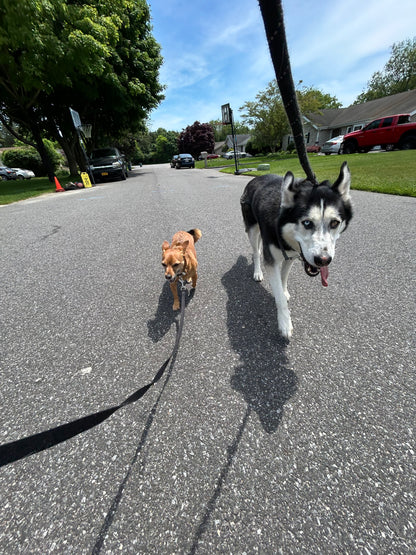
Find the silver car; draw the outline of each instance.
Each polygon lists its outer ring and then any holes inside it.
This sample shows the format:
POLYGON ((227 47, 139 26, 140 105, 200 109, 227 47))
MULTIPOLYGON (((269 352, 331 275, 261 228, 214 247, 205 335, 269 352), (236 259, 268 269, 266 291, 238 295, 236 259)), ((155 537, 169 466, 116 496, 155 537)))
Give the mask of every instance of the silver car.
POLYGON ((325 155, 336 154, 340 154, 340 150, 344 135, 339 135, 341 136, 334 137, 326 142, 324 144, 321 149, 321 153, 324 153, 325 155))
POLYGON ((35 176, 34 172, 32 170, 28 170, 19 168, 11 168, 16 172, 17 178, 18 179, 30 179, 35 176))

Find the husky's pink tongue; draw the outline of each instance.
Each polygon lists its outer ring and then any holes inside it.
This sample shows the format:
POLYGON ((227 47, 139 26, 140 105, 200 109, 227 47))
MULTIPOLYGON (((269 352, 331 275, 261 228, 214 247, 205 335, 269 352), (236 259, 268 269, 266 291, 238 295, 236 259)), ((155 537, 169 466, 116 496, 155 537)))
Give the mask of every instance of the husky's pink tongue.
POLYGON ((321 281, 322 285, 322 286, 327 287, 328 285, 328 277, 329 273, 328 266, 324 266, 320 268, 321 281))

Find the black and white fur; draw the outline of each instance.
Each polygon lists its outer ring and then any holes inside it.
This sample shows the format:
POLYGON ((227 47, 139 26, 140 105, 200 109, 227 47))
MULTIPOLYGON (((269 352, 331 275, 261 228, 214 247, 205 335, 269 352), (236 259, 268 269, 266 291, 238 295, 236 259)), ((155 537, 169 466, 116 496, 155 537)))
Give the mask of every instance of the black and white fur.
POLYGON ((342 231, 346 229, 352 216, 352 210, 350 196, 350 170, 344 161, 337 181, 332 185, 327 180, 314 186, 309 180, 295 179, 292 173, 288 172, 285 176, 267 175, 255 178, 248 183, 241 198, 241 206, 246 229, 253 250, 254 280, 263 281, 263 275, 260 262, 262 247, 266 270, 276 302, 278 313, 278 326, 281 333, 285 338, 290 338, 293 330, 288 303, 290 296, 287 289, 288 275, 294 260, 299 257, 303 260, 307 273, 314 275, 321 271, 323 285, 327 285, 326 280, 327 268, 334 256, 336 242, 342 231), (286 252, 287 260, 281 249, 286 252))

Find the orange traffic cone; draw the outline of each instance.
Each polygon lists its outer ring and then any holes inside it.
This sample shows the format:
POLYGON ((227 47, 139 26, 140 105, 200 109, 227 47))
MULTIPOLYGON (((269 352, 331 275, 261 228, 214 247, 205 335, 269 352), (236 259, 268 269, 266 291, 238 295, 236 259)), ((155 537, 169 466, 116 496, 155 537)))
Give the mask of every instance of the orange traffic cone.
POLYGON ((55 183, 56 187, 56 191, 54 192, 64 192, 65 190, 60 184, 56 176, 54 176, 55 183))

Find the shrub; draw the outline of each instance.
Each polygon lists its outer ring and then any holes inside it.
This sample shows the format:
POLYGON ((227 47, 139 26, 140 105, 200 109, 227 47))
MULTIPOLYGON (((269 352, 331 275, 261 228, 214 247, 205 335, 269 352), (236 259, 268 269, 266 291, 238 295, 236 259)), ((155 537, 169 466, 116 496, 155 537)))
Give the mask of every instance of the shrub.
POLYGON ((32 170, 36 176, 42 175, 43 165, 39 153, 32 147, 23 147, 19 148, 15 148, 4 152, 2 156, 2 160, 5 165, 11 167, 17 167, 32 170))
MULTIPOLYGON (((32 170, 36 176, 43 176, 47 173, 44 167, 40 156, 36 149, 30 146, 18 146, 17 148, 11 149, 4 152, 2 158, 4 165, 11 167, 17 167, 32 170)), ((53 143, 48 140, 44 140, 45 147, 52 163, 54 171, 58 169, 63 160, 62 156, 57 151, 53 143)))

